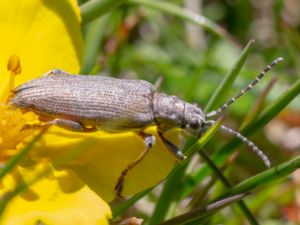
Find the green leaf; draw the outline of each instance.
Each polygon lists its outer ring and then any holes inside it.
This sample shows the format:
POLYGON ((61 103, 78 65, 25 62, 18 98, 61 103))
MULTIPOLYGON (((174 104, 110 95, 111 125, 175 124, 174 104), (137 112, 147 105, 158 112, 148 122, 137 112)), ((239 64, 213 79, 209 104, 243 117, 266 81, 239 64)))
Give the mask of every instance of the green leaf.
POLYGON ((120 203, 119 202, 115 205, 113 205, 111 206, 113 217, 114 218, 115 218, 121 215, 128 209, 133 205, 139 200, 151 191, 154 188, 150 188, 146 190, 136 194, 135 195, 124 202, 120 203))
POLYGON ((5 164, 5 165, 0 171, 0 180, 8 173, 24 158, 32 149, 35 143, 41 138, 43 134, 47 131, 48 127, 45 126, 41 131, 33 140, 28 143, 26 147, 22 150, 9 161, 5 164))
POLYGON ((240 200, 250 193, 246 193, 244 194, 240 194, 226 198, 214 203, 212 203, 208 206, 195 209, 189 212, 176 217, 159 224, 160 225, 178 225, 185 224, 194 220, 199 219, 216 212, 225 207, 234 203, 235 202, 240 200))
POLYGON ((201 15, 195 13, 185 8, 183 8, 177 5, 170 2, 167 2, 154 0, 148 1, 150 0, 130 0, 127 2, 135 4, 153 8, 153 9, 160 10, 178 17, 191 22, 198 25, 211 32, 221 37, 226 38, 230 40, 232 40, 232 39, 228 33, 221 27, 212 21, 205 17, 201 15))
POLYGON ((231 88, 234 81, 245 63, 250 51, 253 47, 254 40, 250 40, 240 55, 236 63, 224 78, 220 85, 219 85, 217 89, 213 94, 206 106, 204 110, 204 112, 208 112, 215 109, 220 100, 224 96, 226 96, 227 91, 231 88))
MULTIPOLYGON (((0 200, 0 214, 1 216, 6 207, 11 200, 19 194, 25 191, 29 187, 34 184, 38 181, 43 177, 48 175, 51 171, 50 167, 48 167, 48 168, 42 171, 37 175, 27 182, 23 180, 19 181, 16 186, 13 190, 4 194, 0 200)), ((86 140, 82 142, 75 147, 70 151, 61 154, 57 156, 57 157, 52 163, 53 167, 59 167, 63 165, 67 162, 79 156, 79 155, 86 147, 91 146, 94 144, 94 140, 90 139, 86 139, 86 140)), ((32 148, 34 144, 46 131, 48 127, 44 127, 46 128, 42 130, 39 135, 34 138, 25 148, 25 149, 12 159, 13 163, 8 163, 10 164, 10 168, 13 168, 12 165, 15 166, 32 148)))
POLYGON ((103 15, 111 11, 122 4, 126 0, 91 0, 87 2, 80 6, 81 16, 83 24, 87 23, 102 16, 103 15))
POLYGON ((106 25, 107 21, 110 17, 110 15, 106 15, 104 16, 99 18, 93 21, 89 24, 88 24, 86 28, 85 43, 85 47, 83 55, 81 71, 79 72, 82 74, 90 74, 92 70, 95 65, 98 55, 100 46, 102 42, 102 38, 104 37, 104 33, 106 30, 106 25))
MULTIPOLYGON (((218 178, 221 182, 226 188, 231 188, 232 186, 231 184, 223 174, 223 173, 214 163, 204 149, 202 149, 198 152, 210 168, 218 178)), ((258 223, 255 218, 251 213, 244 201, 240 200, 237 204, 245 216, 248 220, 250 224, 255 225, 259 224, 258 223)), ((240 193, 242 193, 241 191, 240 193)), ((229 196, 228 194, 227 196, 229 196)))
POLYGON ((241 193, 255 190, 256 189, 271 183, 279 179, 286 177, 297 169, 300 168, 300 156, 299 156, 272 168, 267 170, 247 179, 236 185, 223 195, 220 198, 237 194, 237 193, 241 193))

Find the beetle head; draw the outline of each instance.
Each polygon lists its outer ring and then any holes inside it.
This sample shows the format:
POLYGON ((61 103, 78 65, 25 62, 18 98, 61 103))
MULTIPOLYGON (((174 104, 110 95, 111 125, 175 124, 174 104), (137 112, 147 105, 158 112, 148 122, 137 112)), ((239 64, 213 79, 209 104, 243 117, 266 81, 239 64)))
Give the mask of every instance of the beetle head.
POLYGON ((205 130, 205 115, 202 111, 197 105, 188 103, 185 103, 184 118, 183 128, 184 128, 186 132, 194 136, 200 136, 205 130))

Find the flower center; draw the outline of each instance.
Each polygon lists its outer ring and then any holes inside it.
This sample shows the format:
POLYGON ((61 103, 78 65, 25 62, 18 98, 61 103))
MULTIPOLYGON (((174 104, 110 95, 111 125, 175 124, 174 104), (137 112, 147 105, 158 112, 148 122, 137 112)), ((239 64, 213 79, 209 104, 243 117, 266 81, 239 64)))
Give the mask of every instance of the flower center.
POLYGON ((10 73, 8 84, 2 94, 0 100, 1 103, 7 102, 8 98, 10 95, 11 91, 14 87, 14 85, 15 75, 16 75, 20 74, 22 69, 21 68, 20 58, 16 55, 11 55, 8 61, 7 66, 7 70, 11 72, 10 73))
POLYGON ((9 97, 14 87, 14 80, 15 76, 21 73, 21 67, 20 58, 16 55, 12 55, 9 59, 7 65, 7 69, 10 73, 9 77, 9 81, 1 97, 0 108, 0 162, 4 162, 11 158, 12 155, 16 154, 19 144, 22 144, 27 137, 33 135, 34 131, 33 129, 24 129, 26 124, 36 120, 36 116, 31 113, 22 113, 21 110, 12 108, 9 103, 7 104, 4 103, 9 101, 9 97))
POLYGON ((7 66, 7 70, 11 72, 11 75, 17 75, 21 73, 21 67, 20 58, 16 55, 11 55, 8 61, 7 66))

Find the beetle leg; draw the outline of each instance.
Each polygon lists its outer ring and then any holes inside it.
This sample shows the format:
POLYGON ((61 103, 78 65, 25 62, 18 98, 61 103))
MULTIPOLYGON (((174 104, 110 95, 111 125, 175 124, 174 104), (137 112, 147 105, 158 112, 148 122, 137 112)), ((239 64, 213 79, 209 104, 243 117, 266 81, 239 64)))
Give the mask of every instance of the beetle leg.
POLYGON ((84 132, 93 132, 97 130, 95 127, 86 127, 81 124, 81 123, 71 120, 64 119, 58 118, 55 119, 51 121, 47 122, 47 124, 52 125, 56 125, 63 128, 71 131, 84 132))
POLYGON ((158 129, 158 135, 159 137, 162 141, 176 158, 180 161, 182 161, 185 157, 184 155, 178 147, 165 138, 162 131, 158 129))
POLYGON ((118 197, 121 197, 122 192, 123 188, 124 181, 126 176, 130 170, 137 166, 140 161, 144 158, 155 143, 155 136, 150 134, 145 133, 145 132, 142 131, 137 134, 144 140, 145 148, 143 152, 131 163, 124 169, 119 177, 114 189, 115 189, 117 198, 118 197))

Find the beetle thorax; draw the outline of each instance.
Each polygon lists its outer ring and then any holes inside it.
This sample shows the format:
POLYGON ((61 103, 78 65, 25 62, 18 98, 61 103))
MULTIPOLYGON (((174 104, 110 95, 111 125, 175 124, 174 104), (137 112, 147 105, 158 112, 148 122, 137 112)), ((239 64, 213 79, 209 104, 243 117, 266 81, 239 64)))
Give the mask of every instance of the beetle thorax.
POLYGON ((154 115, 156 122, 161 129, 166 130, 174 128, 182 128, 186 130, 190 133, 197 136, 201 130, 205 121, 205 117, 203 113, 200 108, 195 105, 185 102, 175 96, 169 96, 165 94, 161 93, 154 93, 153 105, 154 115))

